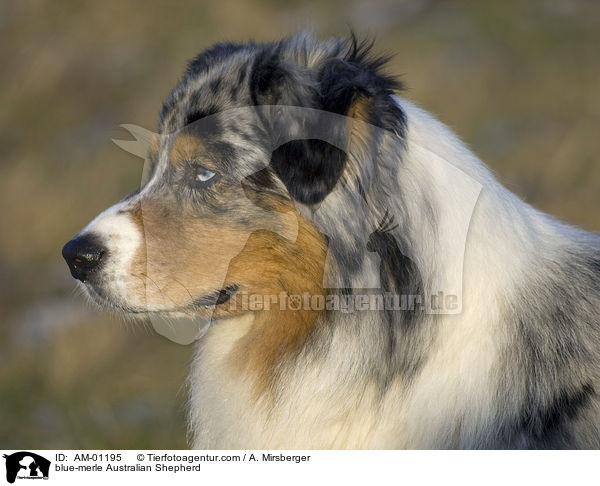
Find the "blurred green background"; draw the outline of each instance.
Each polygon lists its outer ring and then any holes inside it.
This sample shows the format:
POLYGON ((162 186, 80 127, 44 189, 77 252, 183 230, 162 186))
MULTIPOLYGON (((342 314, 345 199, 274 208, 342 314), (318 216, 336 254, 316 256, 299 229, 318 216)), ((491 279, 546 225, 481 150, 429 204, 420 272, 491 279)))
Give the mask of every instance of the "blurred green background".
POLYGON ((454 129, 495 172, 506 185, 535 206, 589 230, 600 230, 600 2, 579 0, 479 1, 388 0, 311 2, 263 0, 250 3, 237 0, 167 2, 3 0, 0 4, 0 377, 0 448, 185 448, 185 379, 192 348, 173 344, 142 325, 125 324, 116 317, 98 313, 73 292, 74 284, 60 255, 61 246, 99 212, 138 187, 143 162, 113 145, 110 138, 130 138, 118 125, 131 122, 154 130, 161 102, 182 73, 185 61, 213 42, 227 40, 273 40, 310 25, 322 36, 347 33, 349 24, 360 34, 375 34, 379 51, 395 53, 389 71, 400 74, 409 89, 403 94, 435 114, 454 129))

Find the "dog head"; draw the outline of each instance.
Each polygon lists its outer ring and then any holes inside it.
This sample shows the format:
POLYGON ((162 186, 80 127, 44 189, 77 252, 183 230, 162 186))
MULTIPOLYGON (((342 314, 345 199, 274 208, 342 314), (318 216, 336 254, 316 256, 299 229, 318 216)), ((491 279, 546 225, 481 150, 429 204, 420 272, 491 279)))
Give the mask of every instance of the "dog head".
POLYGON ((158 133, 151 135, 144 179, 141 188, 99 215, 64 246, 63 253, 72 274, 94 302, 133 315, 222 317, 237 312, 224 304, 243 291, 251 294, 322 293, 328 240, 311 218, 337 186, 352 185, 354 197, 367 191, 369 169, 355 159, 366 158, 377 134, 369 127, 381 127, 399 135, 405 118, 391 97, 399 83, 379 72, 384 60, 370 56, 368 44, 336 40, 320 43, 304 34, 273 44, 218 44, 194 58, 161 109, 158 133))

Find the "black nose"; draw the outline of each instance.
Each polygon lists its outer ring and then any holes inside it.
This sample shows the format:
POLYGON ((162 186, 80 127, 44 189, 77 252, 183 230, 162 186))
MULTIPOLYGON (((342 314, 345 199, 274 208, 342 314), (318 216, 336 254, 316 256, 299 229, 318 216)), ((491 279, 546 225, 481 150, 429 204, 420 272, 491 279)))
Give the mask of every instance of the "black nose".
POLYGON ((74 238, 65 245, 62 250, 62 254, 68 265, 72 276, 80 281, 85 282, 89 275, 99 269, 101 265, 102 259, 106 251, 104 247, 98 243, 94 237, 87 235, 74 238))

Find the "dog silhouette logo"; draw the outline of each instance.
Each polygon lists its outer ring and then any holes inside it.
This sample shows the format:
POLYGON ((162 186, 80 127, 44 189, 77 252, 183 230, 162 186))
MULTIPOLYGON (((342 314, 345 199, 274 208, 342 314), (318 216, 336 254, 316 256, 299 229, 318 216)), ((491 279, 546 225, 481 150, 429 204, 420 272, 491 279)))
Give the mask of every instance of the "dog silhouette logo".
POLYGON ((6 469, 6 478, 9 483, 14 483, 17 478, 38 479, 48 479, 51 461, 37 454, 26 451, 21 451, 8 455, 4 454, 6 469))

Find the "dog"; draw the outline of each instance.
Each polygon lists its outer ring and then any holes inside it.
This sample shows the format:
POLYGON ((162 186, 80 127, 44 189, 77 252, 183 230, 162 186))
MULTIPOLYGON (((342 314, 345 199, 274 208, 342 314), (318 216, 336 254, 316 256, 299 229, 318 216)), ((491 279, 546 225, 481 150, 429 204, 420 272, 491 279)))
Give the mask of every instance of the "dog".
POLYGON ((444 125, 400 95, 401 82, 384 72, 387 59, 373 54, 372 44, 354 38, 319 41, 311 34, 302 33, 275 43, 219 43, 195 57, 161 108, 158 131, 151 139, 142 187, 98 216, 62 248, 71 272, 89 298, 101 306, 141 319, 202 321, 203 336, 198 338, 190 375, 189 425, 193 447, 214 449, 405 448, 413 449, 484 448, 599 448, 600 442, 600 236, 567 225, 532 208, 498 183, 481 161, 444 125))

